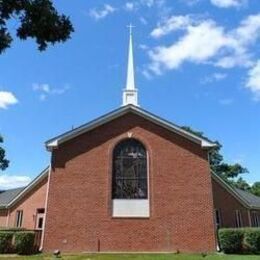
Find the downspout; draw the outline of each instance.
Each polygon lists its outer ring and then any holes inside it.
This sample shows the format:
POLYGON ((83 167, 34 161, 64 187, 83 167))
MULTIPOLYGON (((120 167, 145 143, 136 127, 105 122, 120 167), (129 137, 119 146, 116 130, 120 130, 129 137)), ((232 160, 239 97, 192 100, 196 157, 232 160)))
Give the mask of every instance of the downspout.
POLYGON ((43 249, 43 245, 45 233, 46 220, 47 216, 48 199, 50 182, 51 169, 52 165, 50 161, 48 176, 48 180, 46 193, 45 206, 45 212, 43 220, 43 228, 41 238, 40 246, 39 250, 42 251, 43 249))
POLYGON ((207 153, 208 159, 209 168, 210 174, 211 190, 212 204, 213 213, 212 211, 213 222, 215 238, 215 243, 216 251, 219 252, 220 250, 218 235, 218 228, 216 228, 215 219, 215 210, 214 199, 213 188, 212 177, 210 165, 210 151, 209 149, 207 153))

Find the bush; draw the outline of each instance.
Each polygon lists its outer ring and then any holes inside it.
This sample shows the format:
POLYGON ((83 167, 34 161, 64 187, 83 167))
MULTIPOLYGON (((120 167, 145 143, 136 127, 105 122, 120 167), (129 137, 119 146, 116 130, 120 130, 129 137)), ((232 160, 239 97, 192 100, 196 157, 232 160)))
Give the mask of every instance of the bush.
POLYGON ((243 244, 243 239, 244 233, 243 229, 233 229, 229 228, 231 229, 220 229, 219 232, 219 239, 220 247, 224 252, 225 253, 229 254, 232 253, 238 253, 242 252, 243 244))
POLYGON ((4 232, 2 231, 8 232, 6 231, 11 232, 27 231, 26 230, 25 228, 20 228, 12 227, 14 228, 6 227, 8 228, 4 227, 1 227, 0 230, 0 232, 4 232))
POLYGON ((23 255, 26 255, 34 253, 35 249, 34 245, 35 237, 35 233, 32 231, 22 231, 20 232, 16 232, 15 235, 15 249, 16 253, 23 255))
POLYGON ((12 244, 13 232, 4 231, 0 231, 0 252, 1 254, 6 253, 10 253, 12 250, 12 244))
POLYGON ((254 228, 247 228, 249 229, 245 229, 244 234, 244 246, 247 251, 251 253, 255 253, 260 252, 260 229, 254 228))

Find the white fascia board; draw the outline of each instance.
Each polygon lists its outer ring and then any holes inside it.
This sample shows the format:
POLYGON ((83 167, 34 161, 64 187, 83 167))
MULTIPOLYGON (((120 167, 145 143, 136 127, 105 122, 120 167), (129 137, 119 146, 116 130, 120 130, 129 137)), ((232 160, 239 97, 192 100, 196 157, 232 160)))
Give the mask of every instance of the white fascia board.
POLYGON ((112 120, 117 118, 126 113, 126 108, 128 107, 121 108, 122 112, 117 110, 111 113, 94 120, 75 129, 50 140, 45 143, 48 150, 52 150, 53 148, 57 148, 59 145, 80 135, 106 123, 112 120))
POLYGON ((10 208, 14 204, 22 198, 30 191, 39 183, 45 178, 49 171, 49 167, 47 167, 47 168, 43 170, 41 174, 35 178, 32 182, 28 184, 28 186, 24 189, 10 202, 6 205, 6 208, 10 208))
POLYGON ((46 142, 47 149, 51 151, 59 146, 59 144, 63 143, 67 141, 93 129, 106 123, 123 115, 130 111, 145 118, 150 121, 168 130, 178 134, 189 140, 198 144, 203 148, 208 149, 216 146, 216 144, 208 141, 180 128, 172 123, 158 117, 136 106, 129 105, 120 108, 95 120, 92 121, 75 129, 50 140, 46 142))
POLYGON ((136 108, 136 112, 139 113, 141 113, 146 118, 151 121, 167 129, 184 137, 189 140, 201 145, 201 147, 205 148, 209 148, 214 147, 217 145, 214 143, 212 143, 189 132, 185 130, 178 126, 177 126, 170 122, 160 118, 148 112, 136 108))
POLYGON ((48 151, 52 151, 54 149, 58 147, 58 140, 59 139, 55 140, 47 144, 46 143, 46 147, 48 151))
POLYGON ((201 146, 204 148, 213 148, 217 146, 217 144, 215 143, 211 143, 205 140, 202 140, 201 142, 201 146))

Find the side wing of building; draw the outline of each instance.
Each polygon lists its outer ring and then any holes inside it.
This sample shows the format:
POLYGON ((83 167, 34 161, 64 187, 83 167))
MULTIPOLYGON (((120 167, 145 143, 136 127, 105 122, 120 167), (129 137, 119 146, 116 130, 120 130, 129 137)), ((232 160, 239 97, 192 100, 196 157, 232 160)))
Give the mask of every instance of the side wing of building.
POLYGON ((218 228, 224 227, 222 228, 256 227, 260 227, 260 198, 248 192, 238 189, 232 187, 226 183, 219 177, 213 173, 212 176, 212 181, 213 195, 215 215, 215 222, 218 228))
POLYGON ((48 167, 27 186, 23 188, 20 188, 4 191, 0 193, 0 228, 23 228, 32 230, 37 229, 41 230, 43 228, 45 213, 46 195, 47 189, 48 171, 48 167))

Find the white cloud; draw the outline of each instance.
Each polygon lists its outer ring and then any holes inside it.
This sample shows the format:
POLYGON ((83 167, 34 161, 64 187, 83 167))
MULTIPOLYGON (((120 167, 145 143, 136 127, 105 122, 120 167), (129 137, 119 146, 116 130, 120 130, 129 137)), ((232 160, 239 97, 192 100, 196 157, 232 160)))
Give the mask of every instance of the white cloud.
POLYGON ((259 37, 260 39, 260 13, 259 13, 255 15, 249 15, 246 19, 242 20, 242 21, 239 27, 233 32, 236 39, 241 41, 242 44, 251 44, 255 42, 259 37))
POLYGON ((226 106, 233 104, 234 100, 231 98, 222 98, 224 99, 220 99, 219 102, 221 105, 226 106))
POLYGON ((108 4, 104 4, 103 8, 101 9, 95 9, 97 8, 92 9, 89 11, 89 15, 96 20, 98 20, 102 19, 106 17, 110 14, 114 13, 116 10, 117 9, 112 6, 108 4))
POLYGON ((218 81, 224 80, 227 76, 227 74, 225 73, 215 72, 217 73, 214 73, 210 75, 207 76, 201 80, 202 85, 203 84, 207 84, 218 81))
POLYGON ((34 91, 38 92, 39 93, 39 97, 41 101, 42 101, 46 100, 48 96, 53 95, 61 95, 65 93, 69 88, 70 87, 66 85, 65 87, 61 88, 53 88, 48 84, 45 83, 45 84, 34 83, 32 87, 34 91))
POLYGON ((35 91, 39 91, 47 93, 51 92, 50 91, 50 86, 47 84, 40 84, 34 83, 33 86, 33 90, 35 91))
POLYGON ((27 176, 9 175, 6 174, 2 175, 1 173, 0 178, 0 189, 5 190, 5 189, 9 189, 18 187, 22 187, 28 185, 28 184, 31 180, 31 178, 27 176))
POLYGON ((0 91, 0 109, 3 108, 1 109, 6 109, 11 105, 13 105, 19 102, 18 101, 17 99, 12 92, 4 91, 0 91))
POLYGON ((135 3, 133 2, 127 2, 125 5, 125 9, 128 11, 133 11, 135 8, 135 3))
POLYGON ((140 2, 141 4, 146 6, 150 8, 151 7, 156 3, 158 4, 159 3, 163 1, 157 0, 140 0, 140 2))
POLYGON ((260 100, 260 60, 258 60, 254 66, 250 69, 248 73, 248 77, 246 83, 246 87, 250 89, 254 94, 256 99, 259 100, 260 100))
POLYGON ((245 0, 210 0, 212 4, 218 7, 223 8, 235 7, 239 7, 245 4, 245 0))
POLYGON ((147 50, 148 48, 148 46, 144 44, 140 44, 139 47, 139 49, 143 50, 147 50))
POLYGON ((193 21, 189 15, 181 16, 181 15, 179 16, 173 16, 159 24, 158 25, 151 33, 151 36, 155 38, 159 38, 170 33, 170 32, 178 30, 187 28, 187 26, 191 25, 193 21))
POLYGON ((143 25, 147 25, 148 23, 148 22, 144 17, 140 17, 139 19, 140 21, 143 25))
POLYGON ((127 11, 136 11, 143 7, 146 8, 150 8, 154 7, 161 8, 165 6, 165 0, 136 0, 134 1, 128 1, 123 5, 123 9, 127 11))
POLYGON ((154 73, 159 74, 165 69, 176 69, 181 66, 183 62, 188 61, 198 63, 204 63, 219 53, 222 48, 228 45, 228 39, 225 37, 224 32, 222 27, 216 25, 214 21, 206 20, 195 26, 191 25, 186 27, 187 33, 175 43, 169 46, 159 46, 149 51, 149 55, 152 61, 149 67, 154 73))
POLYGON ((197 64, 201 63, 206 64, 210 64, 224 68, 231 68, 235 66, 239 66, 248 67, 252 65, 252 54, 250 50, 251 45, 255 44, 260 37, 260 14, 252 15, 243 20, 237 28, 227 31, 224 27, 219 25, 211 19, 203 20, 196 19, 188 15, 184 16, 173 16, 164 21, 160 24, 151 32, 151 36, 158 38, 171 33, 177 30, 181 30, 182 34, 177 40, 168 46, 160 45, 154 48, 149 49, 148 53, 151 60, 150 64, 146 68, 147 70, 156 74, 161 74, 164 70, 177 69, 185 62, 192 62, 197 64))
POLYGON ((202 0, 179 0, 181 1, 188 5, 188 6, 192 6, 196 4, 202 0))

